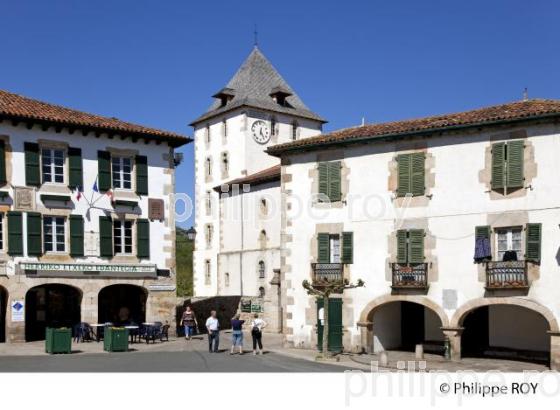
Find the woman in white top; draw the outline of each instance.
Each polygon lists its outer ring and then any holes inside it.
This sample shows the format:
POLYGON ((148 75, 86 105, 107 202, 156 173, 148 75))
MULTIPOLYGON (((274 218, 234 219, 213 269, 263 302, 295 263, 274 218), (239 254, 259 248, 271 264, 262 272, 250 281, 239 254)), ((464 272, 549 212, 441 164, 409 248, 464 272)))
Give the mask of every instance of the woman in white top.
POLYGON ((253 343, 253 355, 256 355, 258 351, 261 355, 263 351, 262 340, 262 330, 267 326, 266 322, 258 317, 258 314, 255 314, 251 324, 251 332, 253 343), (258 344, 258 350, 256 349, 258 344))

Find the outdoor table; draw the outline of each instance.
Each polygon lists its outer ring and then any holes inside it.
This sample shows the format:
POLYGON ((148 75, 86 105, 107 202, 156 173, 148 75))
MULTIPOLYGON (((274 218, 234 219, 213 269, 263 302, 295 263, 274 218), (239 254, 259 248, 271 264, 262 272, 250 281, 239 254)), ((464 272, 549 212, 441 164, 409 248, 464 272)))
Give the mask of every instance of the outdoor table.
POLYGON ((99 334, 100 333, 99 328, 102 328, 106 325, 104 324, 95 323, 89 325, 92 329, 95 328, 95 332, 94 332, 97 343, 98 342, 100 341, 99 334))
MULTIPOLYGON (((123 327, 130 330, 138 330, 139 328, 139 326, 135 325, 128 325, 126 326, 123 327)), ((134 343, 134 334, 131 332, 129 332, 130 342, 133 343, 134 343)))

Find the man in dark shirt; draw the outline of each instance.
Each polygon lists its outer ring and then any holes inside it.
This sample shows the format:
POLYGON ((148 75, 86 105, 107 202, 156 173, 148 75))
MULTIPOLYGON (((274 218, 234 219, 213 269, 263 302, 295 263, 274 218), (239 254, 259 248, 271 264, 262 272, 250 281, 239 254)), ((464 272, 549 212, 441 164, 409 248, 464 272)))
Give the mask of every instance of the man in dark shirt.
POLYGON ((245 321, 240 319, 240 315, 237 313, 231 321, 232 331, 232 344, 230 354, 234 354, 235 347, 237 346, 239 349, 239 354, 243 354, 243 332, 242 328, 245 321))

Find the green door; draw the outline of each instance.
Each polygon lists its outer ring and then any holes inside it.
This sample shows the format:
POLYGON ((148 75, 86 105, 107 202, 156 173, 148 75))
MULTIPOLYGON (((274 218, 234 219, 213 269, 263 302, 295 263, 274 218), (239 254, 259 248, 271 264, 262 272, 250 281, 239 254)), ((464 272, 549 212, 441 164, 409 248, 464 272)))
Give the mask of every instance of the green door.
MULTIPOLYGON (((342 352, 343 348, 342 339, 343 334, 342 315, 342 299, 338 298, 329 298, 329 328, 328 349, 332 352, 342 352)), ((317 305, 317 318, 318 340, 318 349, 322 350, 323 327, 319 320, 319 311, 323 306, 323 299, 319 297, 316 301, 317 305)))

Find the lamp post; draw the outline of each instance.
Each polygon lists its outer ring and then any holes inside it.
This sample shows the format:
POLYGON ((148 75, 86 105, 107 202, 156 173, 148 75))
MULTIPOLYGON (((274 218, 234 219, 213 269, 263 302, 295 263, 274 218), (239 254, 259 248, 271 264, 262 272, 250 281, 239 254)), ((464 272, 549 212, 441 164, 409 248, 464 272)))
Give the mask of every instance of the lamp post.
POLYGON ((186 232, 188 240, 192 242, 193 241, 195 240, 197 232, 196 231, 194 228, 194 227, 191 226, 186 232))

